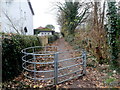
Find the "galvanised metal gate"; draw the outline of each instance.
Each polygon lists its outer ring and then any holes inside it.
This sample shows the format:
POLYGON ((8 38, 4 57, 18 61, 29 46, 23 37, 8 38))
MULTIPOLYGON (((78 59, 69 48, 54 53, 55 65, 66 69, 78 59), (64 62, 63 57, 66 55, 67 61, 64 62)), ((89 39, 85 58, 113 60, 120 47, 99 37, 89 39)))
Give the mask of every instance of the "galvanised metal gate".
POLYGON ((85 74, 86 74, 86 52, 83 50, 74 50, 70 51, 58 52, 59 51, 57 46, 35 46, 37 47, 32 47, 26 48, 22 50, 22 53, 24 53, 24 57, 23 55, 22 60, 23 61, 22 66, 25 72, 25 74, 24 74, 27 78, 35 80, 38 80, 44 83, 46 83, 47 87, 49 85, 56 85, 63 82, 70 80, 74 78, 76 78, 85 74), (68 54, 72 54, 73 55, 68 55, 68 54), (62 58, 65 57, 67 58, 62 58), (71 57, 68 57, 69 56, 71 57))

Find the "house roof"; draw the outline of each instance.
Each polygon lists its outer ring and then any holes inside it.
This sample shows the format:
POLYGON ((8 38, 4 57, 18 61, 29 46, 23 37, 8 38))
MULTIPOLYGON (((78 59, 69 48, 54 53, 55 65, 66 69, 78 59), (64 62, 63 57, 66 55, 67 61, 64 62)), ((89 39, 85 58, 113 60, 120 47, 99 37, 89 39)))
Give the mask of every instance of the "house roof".
POLYGON ((28 4, 33 15, 35 15, 31 4, 30 0, 26 0, 28 1, 28 4))
POLYGON ((37 30, 41 32, 54 32, 54 31, 48 28, 42 27, 41 26, 35 29, 36 30, 37 30))
POLYGON ((41 27, 36 28, 39 29, 44 29, 46 28, 39 26, 41 27))

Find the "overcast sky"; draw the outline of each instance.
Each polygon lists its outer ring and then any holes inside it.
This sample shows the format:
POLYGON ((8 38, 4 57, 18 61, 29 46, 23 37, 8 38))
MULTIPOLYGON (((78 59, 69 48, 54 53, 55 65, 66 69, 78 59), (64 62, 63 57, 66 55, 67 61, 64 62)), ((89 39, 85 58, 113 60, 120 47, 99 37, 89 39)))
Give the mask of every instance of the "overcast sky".
POLYGON ((59 0, 30 0, 35 14, 33 18, 34 28, 34 29, 40 26, 44 27, 48 24, 51 24, 55 26, 55 31, 59 31, 59 25, 57 25, 57 17, 56 19, 57 14, 56 16, 57 13, 55 5, 57 1, 61 1, 59 0))

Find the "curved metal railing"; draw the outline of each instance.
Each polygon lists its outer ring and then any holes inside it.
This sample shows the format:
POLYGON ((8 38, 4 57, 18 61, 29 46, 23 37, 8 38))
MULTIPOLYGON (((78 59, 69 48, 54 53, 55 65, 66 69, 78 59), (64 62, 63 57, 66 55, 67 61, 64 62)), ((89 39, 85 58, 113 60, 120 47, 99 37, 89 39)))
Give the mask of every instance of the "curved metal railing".
POLYGON ((38 80, 42 82, 46 83, 46 85, 55 85, 72 79, 83 75, 84 73, 85 75, 86 63, 86 52, 82 50, 75 50, 62 52, 58 52, 58 47, 56 46, 34 46, 36 47, 31 47, 23 49, 22 52, 25 55, 22 58, 23 64, 22 62, 22 66, 23 68, 25 73, 25 77, 30 78, 28 79, 38 80), (76 52, 82 53, 78 55, 79 56, 63 58, 63 56, 67 56, 68 52, 69 54, 76 52), (62 66, 62 63, 64 63, 64 64, 69 62, 73 62, 73 60, 75 64, 73 65, 66 66, 62 66), (69 68, 76 69, 71 72, 69 72, 69 68), (75 63, 76 61, 74 60, 79 60, 79 63, 75 63), (68 78, 71 76, 67 76, 73 74, 71 78, 68 78), (62 71, 63 70, 65 71, 62 71), (63 73, 64 72, 66 73, 63 73), (61 74, 62 73, 64 74, 61 74), (76 74, 77 73, 79 74, 76 74))

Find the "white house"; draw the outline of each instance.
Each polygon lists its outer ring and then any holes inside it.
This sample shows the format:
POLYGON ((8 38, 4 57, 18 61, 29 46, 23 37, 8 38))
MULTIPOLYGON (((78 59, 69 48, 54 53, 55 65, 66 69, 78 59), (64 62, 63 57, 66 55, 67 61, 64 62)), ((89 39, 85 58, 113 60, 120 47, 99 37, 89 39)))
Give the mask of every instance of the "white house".
POLYGON ((1 28, 1 0, 0 3, 0 33, 2 31, 1 28))
POLYGON ((53 35, 54 32, 56 32, 52 30, 47 28, 41 27, 38 28, 33 30, 35 31, 34 34, 37 34, 39 36, 46 36, 53 35))
POLYGON ((39 31, 41 32, 37 35, 40 36, 45 36, 52 35, 52 32, 50 31, 39 31))
POLYGON ((29 0, 4 0, 0 1, 1 6, 0 15, 1 13, 0 22, 1 20, 0 24, 2 32, 11 33, 17 33, 29 35, 33 35, 33 18, 34 12, 32 8, 31 4, 29 0))

